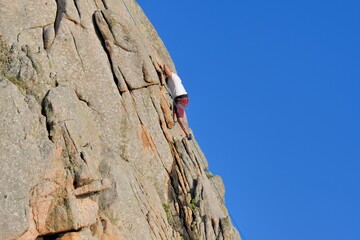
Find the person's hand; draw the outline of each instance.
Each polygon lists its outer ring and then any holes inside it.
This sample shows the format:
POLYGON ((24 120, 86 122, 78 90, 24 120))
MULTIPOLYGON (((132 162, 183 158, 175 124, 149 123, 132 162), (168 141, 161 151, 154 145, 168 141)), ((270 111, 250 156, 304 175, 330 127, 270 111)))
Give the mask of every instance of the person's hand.
POLYGON ((165 76, 170 77, 172 76, 172 73, 168 66, 167 66, 165 63, 163 67, 164 71, 163 69, 165 76))

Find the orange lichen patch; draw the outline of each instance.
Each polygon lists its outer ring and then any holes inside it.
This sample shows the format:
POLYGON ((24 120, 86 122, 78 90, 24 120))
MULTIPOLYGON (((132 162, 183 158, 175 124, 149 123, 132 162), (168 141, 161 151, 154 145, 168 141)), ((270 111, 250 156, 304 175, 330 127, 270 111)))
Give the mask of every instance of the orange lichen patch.
POLYGON ((172 142, 172 138, 169 132, 166 127, 166 122, 165 124, 164 120, 161 119, 160 121, 161 125, 161 127, 166 138, 168 142, 172 142))
POLYGON ((30 203, 33 211, 34 216, 33 216, 38 230, 40 234, 47 233, 49 232, 47 228, 47 220, 49 213, 54 207, 57 203, 54 203, 55 197, 60 190, 60 187, 56 183, 52 182, 46 182, 39 184, 35 187, 33 191, 32 196, 30 203))
POLYGON ((143 143, 143 147, 146 148, 150 148, 151 145, 150 144, 147 134, 145 127, 142 124, 141 134, 141 138, 143 143))
POLYGON ((155 154, 156 150, 156 146, 155 146, 153 141, 148 131, 144 125, 140 125, 142 126, 141 133, 141 137, 143 144, 144 148, 148 148, 147 149, 151 148, 151 149, 155 154))

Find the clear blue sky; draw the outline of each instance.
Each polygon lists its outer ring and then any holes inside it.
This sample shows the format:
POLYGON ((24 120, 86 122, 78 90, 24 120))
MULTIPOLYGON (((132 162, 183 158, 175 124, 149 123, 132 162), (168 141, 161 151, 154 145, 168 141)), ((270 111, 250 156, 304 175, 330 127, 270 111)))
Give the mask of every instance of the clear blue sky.
POLYGON ((360 0, 273 0, 232 0, 212 1, 138 0, 166 45, 176 65, 178 72, 191 96, 188 114, 189 122, 210 164, 210 171, 223 177, 226 189, 226 203, 236 223, 247 240, 360 240, 360 38, 360 0))

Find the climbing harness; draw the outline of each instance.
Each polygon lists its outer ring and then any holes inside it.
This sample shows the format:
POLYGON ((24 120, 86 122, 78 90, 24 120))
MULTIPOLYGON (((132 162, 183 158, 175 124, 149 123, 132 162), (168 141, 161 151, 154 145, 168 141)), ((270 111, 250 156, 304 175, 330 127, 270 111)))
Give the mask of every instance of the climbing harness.
POLYGON ((178 103, 176 102, 176 98, 173 97, 173 96, 166 85, 166 83, 164 86, 167 91, 167 92, 171 98, 173 102, 173 106, 176 108, 180 108, 188 110, 188 107, 183 105, 184 104, 178 103))

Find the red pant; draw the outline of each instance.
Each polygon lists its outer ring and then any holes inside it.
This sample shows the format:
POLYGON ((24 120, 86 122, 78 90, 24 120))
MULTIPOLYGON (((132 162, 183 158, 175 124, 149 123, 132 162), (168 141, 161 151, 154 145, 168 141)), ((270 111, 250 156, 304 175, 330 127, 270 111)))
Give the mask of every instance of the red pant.
POLYGON ((185 113, 185 112, 184 108, 188 106, 189 102, 189 98, 187 97, 182 97, 184 98, 175 99, 175 109, 177 118, 183 118, 185 113))

